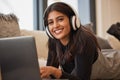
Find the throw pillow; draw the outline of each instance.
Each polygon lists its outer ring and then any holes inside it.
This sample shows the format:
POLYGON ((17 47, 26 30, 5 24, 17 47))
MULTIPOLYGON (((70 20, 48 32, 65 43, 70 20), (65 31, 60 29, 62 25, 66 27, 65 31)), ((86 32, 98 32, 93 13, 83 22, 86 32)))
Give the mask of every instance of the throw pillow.
POLYGON ((18 18, 13 14, 4 14, 0 13, 0 38, 9 37, 10 37, 20 36, 20 31, 18 22, 18 18))

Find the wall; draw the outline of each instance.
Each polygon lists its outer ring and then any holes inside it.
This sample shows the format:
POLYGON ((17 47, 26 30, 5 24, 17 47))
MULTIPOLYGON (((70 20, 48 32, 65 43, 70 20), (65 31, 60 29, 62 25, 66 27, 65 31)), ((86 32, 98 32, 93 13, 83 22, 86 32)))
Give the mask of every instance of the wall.
POLYGON ((48 5, 52 4, 50 3, 59 2, 64 2, 70 4, 77 12, 78 10, 78 0, 48 0, 48 5))
POLYGON ((107 32, 106 32, 111 25, 117 22, 120 22, 120 0, 96 0, 96 19, 97 31, 97 35, 104 38, 107 38, 107 32))

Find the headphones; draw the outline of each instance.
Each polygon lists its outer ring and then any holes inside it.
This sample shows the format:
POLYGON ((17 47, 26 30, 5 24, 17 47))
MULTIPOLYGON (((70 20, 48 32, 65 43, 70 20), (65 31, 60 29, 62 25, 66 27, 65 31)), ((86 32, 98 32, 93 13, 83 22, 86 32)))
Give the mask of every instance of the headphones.
MULTIPOLYGON (((74 10, 76 9, 74 9, 68 4, 61 2, 57 2, 53 3, 46 8, 44 13, 44 17, 45 16, 47 9, 48 11, 49 6, 50 6, 56 3, 62 3, 70 7, 73 11, 75 15, 72 16, 70 20, 73 30, 76 31, 80 26, 80 20, 78 16, 76 11, 74 10)), ((48 26, 45 26, 45 29, 48 36, 54 39, 53 35, 51 34, 48 28, 48 26)), ((44 25, 46 25, 45 22, 44 20, 44 25)))

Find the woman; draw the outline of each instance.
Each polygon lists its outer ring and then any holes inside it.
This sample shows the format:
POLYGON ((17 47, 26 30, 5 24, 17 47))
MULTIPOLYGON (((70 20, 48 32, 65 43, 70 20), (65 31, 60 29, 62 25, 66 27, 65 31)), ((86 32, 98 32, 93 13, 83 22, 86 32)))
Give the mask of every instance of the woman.
POLYGON ((41 73, 41 77, 44 78, 68 79, 71 80, 90 80, 92 66, 93 64, 96 60, 98 56, 98 49, 100 49, 96 39, 92 33, 83 26, 81 25, 78 17, 74 10, 71 7, 71 6, 65 3, 61 2, 58 2, 54 3, 47 8, 44 14, 44 22, 46 29, 46 31, 49 37, 48 44, 49 51, 48 52, 47 66, 43 67, 40 68, 41 73))

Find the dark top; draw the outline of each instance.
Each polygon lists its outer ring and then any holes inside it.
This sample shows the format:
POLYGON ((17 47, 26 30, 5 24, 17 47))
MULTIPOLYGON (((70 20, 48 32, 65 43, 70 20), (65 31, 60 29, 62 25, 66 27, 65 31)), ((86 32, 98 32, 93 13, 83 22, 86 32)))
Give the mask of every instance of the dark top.
MULTIPOLYGON (((79 48, 73 53, 77 53, 76 54, 74 57, 74 59, 69 62, 62 62, 65 64, 60 64, 59 62, 59 66, 54 60, 54 62, 52 65, 51 63, 53 56, 56 56, 57 58, 57 50, 56 53, 52 54, 51 53, 49 50, 48 54, 49 52, 47 62, 47 66, 53 66, 58 68, 60 66, 62 70, 62 76, 59 78, 62 79, 77 80, 90 80, 91 72, 93 63, 97 60, 98 56, 98 50, 96 46, 94 41, 89 37, 86 39, 86 45, 84 46, 88 46, 87 48, 83 48, 82 52, 80 52, 79 48)), ((66 48, 67 47, 62 45, 62 49, 59 50, 63 50, 61 51, 65 52, 66 48)), ((69 48, 68 49, 69 51, 69 48)))

